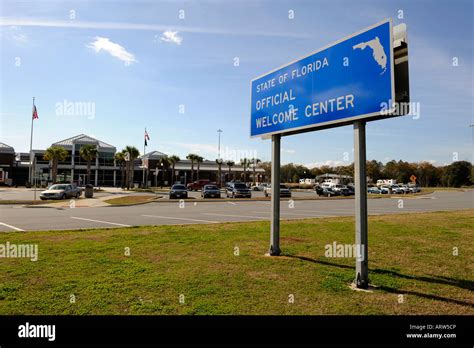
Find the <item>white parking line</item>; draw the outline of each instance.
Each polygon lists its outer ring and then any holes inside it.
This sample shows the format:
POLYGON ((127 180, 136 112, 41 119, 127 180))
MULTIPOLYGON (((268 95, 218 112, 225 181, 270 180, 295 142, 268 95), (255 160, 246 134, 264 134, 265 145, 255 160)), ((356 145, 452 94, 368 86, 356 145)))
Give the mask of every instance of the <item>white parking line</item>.
POLYGON ((10 228, 17 231, 24 232, 24 230, 14 226, 6 224, 7 223, 1 223, 0 221, 0 225, 2 225, 6 227, 10 228))
MULTIPOLYGON (((309 218, 314 217, 333 217, 336 215, 324 214, 326 213, 318 214, 316 212, 312 212, 312 215, 305 214, 293 213, 284 212, 280 211, 281 216, 282 215, 286 215, 301 216, 309 218)), ((264 212, 255 211, 252 213, 262 213, 264 212)))
POLYGON ((202 213, 200 214, 214 216, 232 217, 246 218, 263 219, 267 220, 270 218, 268 217, 255 216, 237 215, 227 214, 209 213, 202 213))
POLYGON ((126 227, 131 227, 131 225, 129 225, 117 223, 110 222, 97 220, 84 218, 76 217, 70 217, 73 219, 83 220, 88 221, 101 223, 106 224, 121 226, 126 227))
POLYGON ((179 220, 188 221, 198 222, 211 223, 220 223, 216 221, 207 220, 193 219, 189 218, 185 218, 171 217, 166 216, 148 215, 141 215, 144 217, 149 217, 167 219, 179 220))
MULTIPOLYGON (((314 209, 316 210, 305 210, 295 209, 295 211, 299 212, 315 214, 324 214, 326 213, 319 211, 321 210, 314 209)), ((330 213, 332 212, 343 213, 354 213, 354 209, 332 209, 328 212, 330 213)))
POLYGON ((227 202, 227 203, 232 205, 236 205, 236 203, 228 201, 227 202))
POLYGON ((333 215, 326 213, 319 214, 314 212, 309 215, 307 214, 309 213, 304 214, 294 213, 281 212, 281 214, 286 215, 302 216, 309 217, 334 217, 337 215, 333 215))

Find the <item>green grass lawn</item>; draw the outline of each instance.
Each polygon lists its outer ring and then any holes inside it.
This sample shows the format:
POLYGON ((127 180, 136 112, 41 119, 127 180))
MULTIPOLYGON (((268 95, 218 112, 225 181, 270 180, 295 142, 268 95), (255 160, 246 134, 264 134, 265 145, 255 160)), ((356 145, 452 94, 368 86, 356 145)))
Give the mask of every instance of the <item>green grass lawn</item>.
POLYGON ((281 245, 284 257, 265 257, 269 240, 269 222, 262 222, 104 229, 82 231, 9 233, 0 233, 0 243, 38 243, 39 259, 35 262, 25 259, 0 258, 0 314, 470 314, 474 314, 473 269, 474 249, 473 243, 474 209, 465 211, 379 216, 369 217, 369 263, 371 283, 379 288, 370 293, 350 290, 349 285, 354 277, 354 259, 324 257, 326 243, 354 243, 354 221, 351 217, 282 221, 281 245), (459 247, 459 256, 453 256, 453 247, 459 247), (234 247, 239 247, 239 256, 234 255, 234 247), (179 302, 179 294, 184 294, 184 303, 179 302), (399 303, 399 294, 404 294, 403 303, 399 303), (125 256, 125 248, 130 248, 130 256, 125 256), (70 295, 75 295, 75 303, 70 303, 70 295), (294 303, 289 303, 290 294, 294 296, 294 303))

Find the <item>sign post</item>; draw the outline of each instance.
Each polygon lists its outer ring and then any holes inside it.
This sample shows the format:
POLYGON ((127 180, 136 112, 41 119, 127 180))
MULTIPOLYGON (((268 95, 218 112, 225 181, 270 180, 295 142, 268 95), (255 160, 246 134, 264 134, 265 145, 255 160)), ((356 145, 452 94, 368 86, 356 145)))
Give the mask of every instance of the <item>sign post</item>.
POLYGON ((281 255, 279 242, 280 230, 280 145, 281 137, 306 132, 349 125, 354 126, 354 164, 356 193, 355 202, 357 259, 355 284, 360 288, 368 288, 368 258, 366 158, 365 127, 367 121, 383 119, 403 115, 409 112, 409 107, 400 104, 409 103, 408 68, 408 48, 406 36, 406 27, 403 23, 393 29, 391 18, 378 23, 274 70, 252 80, 251 85, 251 137, 272 138, 271 197, 271 236, 269 255, 281 255))
POLYGON ((272 135, 272 155, 271 178, 271 234, 269 256, 277 256, 281 253, 279 240, 280 238, 280 154, 281 134, 272 135))
POLYGON ((367 197, 366 162, 366 152, 365 121, 356 121, 354 124, 354 157, 355 191, 355 223, 356 259, 356 272, 355 283, 358 288, 366 289, 368 286, 368 225, 367 197))

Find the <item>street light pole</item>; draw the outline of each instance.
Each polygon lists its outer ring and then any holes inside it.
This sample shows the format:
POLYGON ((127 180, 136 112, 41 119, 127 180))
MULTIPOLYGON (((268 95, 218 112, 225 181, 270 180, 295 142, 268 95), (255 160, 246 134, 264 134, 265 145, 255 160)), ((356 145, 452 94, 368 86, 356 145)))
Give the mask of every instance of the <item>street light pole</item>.
POLYGON ((224 132, 220 129, 217 130, 218 134, 218 159, 220 159, 220 145, 221 133, 224 132))

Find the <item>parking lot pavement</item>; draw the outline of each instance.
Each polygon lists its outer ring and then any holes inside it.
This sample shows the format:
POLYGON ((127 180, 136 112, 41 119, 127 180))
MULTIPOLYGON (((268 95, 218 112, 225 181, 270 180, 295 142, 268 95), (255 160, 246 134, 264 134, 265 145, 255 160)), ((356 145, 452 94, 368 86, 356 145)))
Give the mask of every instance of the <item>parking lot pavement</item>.
MULTIPOLYGON (((269 221, 271 210, 270 201, 220 201, 198 202, 191 200, 185 200, 184 204, 177 201, 159 202, 142 205, 115 207, 73 208, 55 208, 0 205, 0 231, 9 231, 56 230, 101 227, 122 227, 140 225, 213 224, 226 222, 247 221, 269 221)), ((463 192, 457 191, 438 191, 432 194, 417 197, 411 196, 368 200, 369 215, 380 214, 392 214, 450 210, 469 209, 473 208, 474 189, 463 192)), ((331 199, 329 200, 281 200, 281 219, 295 219, 314 218, 334 216, 354 216, 354 199, 331 199)))

